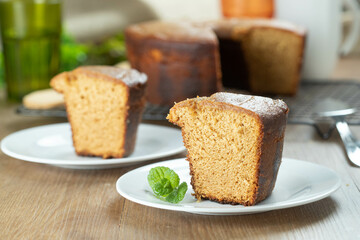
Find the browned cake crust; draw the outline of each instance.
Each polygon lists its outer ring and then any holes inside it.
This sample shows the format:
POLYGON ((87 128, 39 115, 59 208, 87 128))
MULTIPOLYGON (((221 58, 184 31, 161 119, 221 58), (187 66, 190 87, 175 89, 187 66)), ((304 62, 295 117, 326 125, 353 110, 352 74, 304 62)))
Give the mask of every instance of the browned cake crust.
MULTIPOLYGON (((266 98, 225 93, 218 93, 206 98, 189 99, 176 104, 170 111, 168 118, 169 121, 181 127, 185 146, 188 150, 188 158, 192 178, 191 183, 197 198, 208 199, 223 203, 253 205, 263 200, 271 194, 275 184, 281 160, 288 109, 285 103, 279 100, 274 100, 266 98), (210 179, 206 179, 205 174, 197 172, 199 169, 194 168, 194 164, 202 158, 193 148, 190 135, 194 135, 195 129, 189 128, 190 122, 197 118, 197 111, 202 113, 215 109, 219 112, 226 113, 234 113, 244 114, 251 117, 260 130, 257 137, 257 143, 249 147, 255 147, 253 159, 255 172, 254 173, 253 186, 248 189, 256 189, 247 196, 241 195, 240 197, 245 200, 236 200, 231 196, 214 192, 205 191, 198 187, 204 185, 198 181, 209 182, 210 179), (185 116, 183 109, 193 109, 195 112, 185 116)), ((237 159, 236 161, 243 161, 237 156, 231 156, 210 157, 204 161, 210 168, 213 161, 222 160, 226 166, 232 169, 231 165, 227 166, 228 162, 237 159)), ((208 118, 207 122, 201 122, 199 128, 208 129, 215 126, 206 123, 209 122, 218 121, 217 116, 213 116, 208 118)), ((219 149, 232 149, 232 145, 220 145, 219 149)), ((205 148, 206 140, 202 142, 197 140, 196 143, 205 148)), ((231 134, 239 129, 234 128, 227 134, 231 134)), ((237 171, 249 171, 250 174, 251 169, 240 169, 237 171)), ((230 123, 225 121, 218 126, 230 123)), ((230 195, 240 195, 239 193, 234 192, 230 195)), ((236 189, 237 182, 231 186, 236 189)), ((212 169, 215 172, 214 177, 219 170, 212 169)), ((201 129, 199 133, 205 133, 201 129)), ((209 139, 213 136, 205 136, 209 139)), ((227 181, 235 181, 232 178, 227 181)), ((244 157, 249 159, 250 155, 244 157)), ((214 131, 215 135, 219 132, 214 131)), ((236 134, 232 137, 237 138, 236 134)), ((243 134, 242 137, 247 137, 243 134)))
POLYGON ((146 75, 140 73, 135 70, 122 69, 114 67, 104 66, 88 66, 84 67, 80 67, 70 72, 65 72, 56 76, 51 80, 50 85, 57 91, 64 94, 68 117, 71 126, 73 142, 76 153, 83 156, 99 156, 103 158, 121 158, 129 155, 133 152, 135 144, 138 125, 141 120, 142 113, 145 103, 146 75), (82 124, 79 119, 86 119, 88 130, 86 138, 93 142, 101 142, 104 146, 113 144, 116 141, 121 141, 120 145, 115 143, 117 147, 113 149, 98 149, 95 151, 90 147, 86 146, 87 143, 83 141, 83 138, 76 138, 80 134, 84 135, 84 131, 77 128, 82 124), (117 111, 119 108, 119 113, 124 120, 117 125, 110 124, 110 126, 103 123, 107 118, 111 111, 117 111), (84 81, 94 81, 90 87, 86 86, 82 93, 76 90, 70 91, 72 87, 79 79, 84 79, 84 81), (107 82, 113 83, 111 89, 107 89, 98 96, 86 89, 93 87, 98 88, 102 86, 107 82), (112 90, 119 84, 124 89, 123 96, 114 96, 114 99, 120 99, 121 103, 111 99, 112 90), (74 94, 82 94, 87 96, 81 96, 81 99, 89 100, 90 98, 95 100, 92 105, 86 103, 73 101, 71 97, 74 94), (102 106, 100 100, 97 104, 96 100, 106 95, 109 96, 112 106, 106 105, 102 106), (100 135, 91 132, 93 129, 106 130, 109 134, 100 135), (80 111, 72 110, 77 105, 89 111, 80 111), (119 133, 123 134, 118 139, 114 139, 113 135, 119 133), (94 105, 100 105, 95 108, 103 110, 100 112, 91 112, 95 109, 94 105), (108 129, 113 127, 115 129, 108 129))
POLYGON ((147 92, 147 100, 154 104, 169 105, 173 105, 174 101, 178 101, 199 95, 209 95, 218 91, 221 89, 221 79, 220 62, 218 50, 218 43, 216 37, 212 31, 208 29, 197 28, 185 23, 181 24, 179 23, 155 21, 129 26, 125 32, 127 52, 129 61, 132 67, 147 74, 149 82, 147 92))

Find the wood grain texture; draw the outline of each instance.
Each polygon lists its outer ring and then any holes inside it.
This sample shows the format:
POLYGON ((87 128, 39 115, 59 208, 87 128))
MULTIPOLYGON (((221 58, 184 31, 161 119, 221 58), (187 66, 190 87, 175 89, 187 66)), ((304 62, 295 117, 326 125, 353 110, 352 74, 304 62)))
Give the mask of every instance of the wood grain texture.
MULTIPOLYGON (((321 164, 336 171, 342 178, 341 188, 329 197, 307 205, 281 210, 242 216, 207 216, 163 210, 147 207, 126 200, 117 193, 115 187, 116 180, 125 173, 144 164, 123 168, 104 170, 73 170, 26 162, 11 158, 0 152, 0 239, 360 239, 360 168, 351 166, 347 160, 337 132, 328 140, 321 140, 311 126, 301 125, 287 125, 283 156, 321 164)), ((4 104, 0 106, 0 139, 15 131, 35 126, 59 122, 61 119, 55 119, 19 116, 14 113, 15 105, 4 104)), ((360 126, 353 126, 352 130, 360 139, 360 126)))

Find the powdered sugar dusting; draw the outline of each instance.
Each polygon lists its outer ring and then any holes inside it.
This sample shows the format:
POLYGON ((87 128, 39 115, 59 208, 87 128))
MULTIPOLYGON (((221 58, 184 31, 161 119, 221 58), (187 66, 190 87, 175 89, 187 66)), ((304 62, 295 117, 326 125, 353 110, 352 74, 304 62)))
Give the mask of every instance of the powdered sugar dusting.
POLYGON ((211 96, 212 99, 218 102, 222 102, 234 105, 235 106, 241 107, 256 113, 260 115, 275 115, 281 112, 286 112, 288 108, 285 102, 281 100, 274 100, 270 98, 258 96, 255 96, 239 94, 220 92, 221 93, 216 93, 211 96))
POLYGON ((147 76, 143 73, 138 72, 137 70, 131 69, 126 69, 123 71, 118 73, 115 77, 117 79, 119 79, 129 86, 135 85, 139 83, 144 84, 147 80, 147 76))
POLYGON ((147 80, 147 76, 143 73, 141 73, 134 69, 125 69, 116 67, 108 66, 83 66, 82 69, 85 69, 91 71, 97 72, 102 74, 107 75, 115 79, 119 80, 123 82, 130 87, 139 84, 144 84, 147 80))

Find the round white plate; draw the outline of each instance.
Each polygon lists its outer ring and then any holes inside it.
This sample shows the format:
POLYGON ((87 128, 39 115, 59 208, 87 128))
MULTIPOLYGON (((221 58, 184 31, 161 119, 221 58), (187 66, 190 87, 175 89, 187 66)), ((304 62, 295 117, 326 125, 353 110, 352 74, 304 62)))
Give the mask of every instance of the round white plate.
POLYGON ((341 181, 337 174, 332 170, 316 164, 287 158, 283 158, 275 187, 272 193, 268 198, 254 206, 249 206, 222 204, 207 200, 203 200, 199 202, 191 195, 193 191, 190 184, 190 179, 188 163, 185 159, 178 159, 151 164, 131 171, 119 178, 116 184, 117 191, 124 197, 134 202, 144 205, 157 208, 198 214, 215 215, 239 215, 256 213, 298 206, 313 202, 322 199, 326 197, 339 188, 341 181), (180 182, 186 181, 189 187, 184 199, 179 204, 174 204, 162 201, 154 196, 150 187, 147 181, 147 176, 150 169, 157 166, 165 166, 170 168, 176 172, 180 178, 180 182))
POLYGON ((129 156, 125 158, 111 159, 103 159, 96 157, 89 157, 77 156, 73 147, 71 131, 69 123, 61 123, 31 128, 13 133, 6 137, 1 142, 1 150, 6 154, 10 156, 21 160, 33 162, 53 165, 66 168, 81 169, 99 169, 119 167, 133 164, 148 160, 159 158, 179 153, 185 150, 182 140, 181 131, 173 128, 147 124, 140 124, 138 130, 136 143, 134 152, 129 156))

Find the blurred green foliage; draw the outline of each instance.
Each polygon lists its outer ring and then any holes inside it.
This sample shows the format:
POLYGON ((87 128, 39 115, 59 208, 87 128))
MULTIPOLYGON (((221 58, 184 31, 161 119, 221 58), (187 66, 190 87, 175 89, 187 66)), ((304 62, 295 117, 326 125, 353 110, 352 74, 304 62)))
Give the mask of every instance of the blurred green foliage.
POLYGON ((81 65, 113 65, 125 60, 126 60, 126 54, 125 41, 123 33, 120 33, 116 35, 101 42, 97 43, 79 43, 74 40, 69 34, 63 34, 62 40, 61 53, 61 65, 60 72, 64 71, 68 71, 73 69, 81 65))
MULTIPOLYGON (((62 34, 61 45, 61 61, 60 72, 73 70, 75 68, 82 65, 113 65, 125 60, 126 60, 126 55, 125 42, 123 33, 120 33, 99 43, 80 43, 75 40, 71 35, 66 32, 62 34)), ((4 53, 0 52, 0 88, 4 86, 4 71, 3 54, 4 53)))
POLYGON ((88 52, 90 48, 86 45, 78 43, 68 34, 64 33, 63 35, 62 33, 61 46, 61 55, 60 72, 67 71, 69 71, 84 63, 86 61, 88 52))
POLYGON ((125 41, 123 33, 118 34, 99 43, 91 44, 89 46, 88 58, 85 62, 86 65, 113 65, 125 60, 126 60, 126 54, 125 41))

